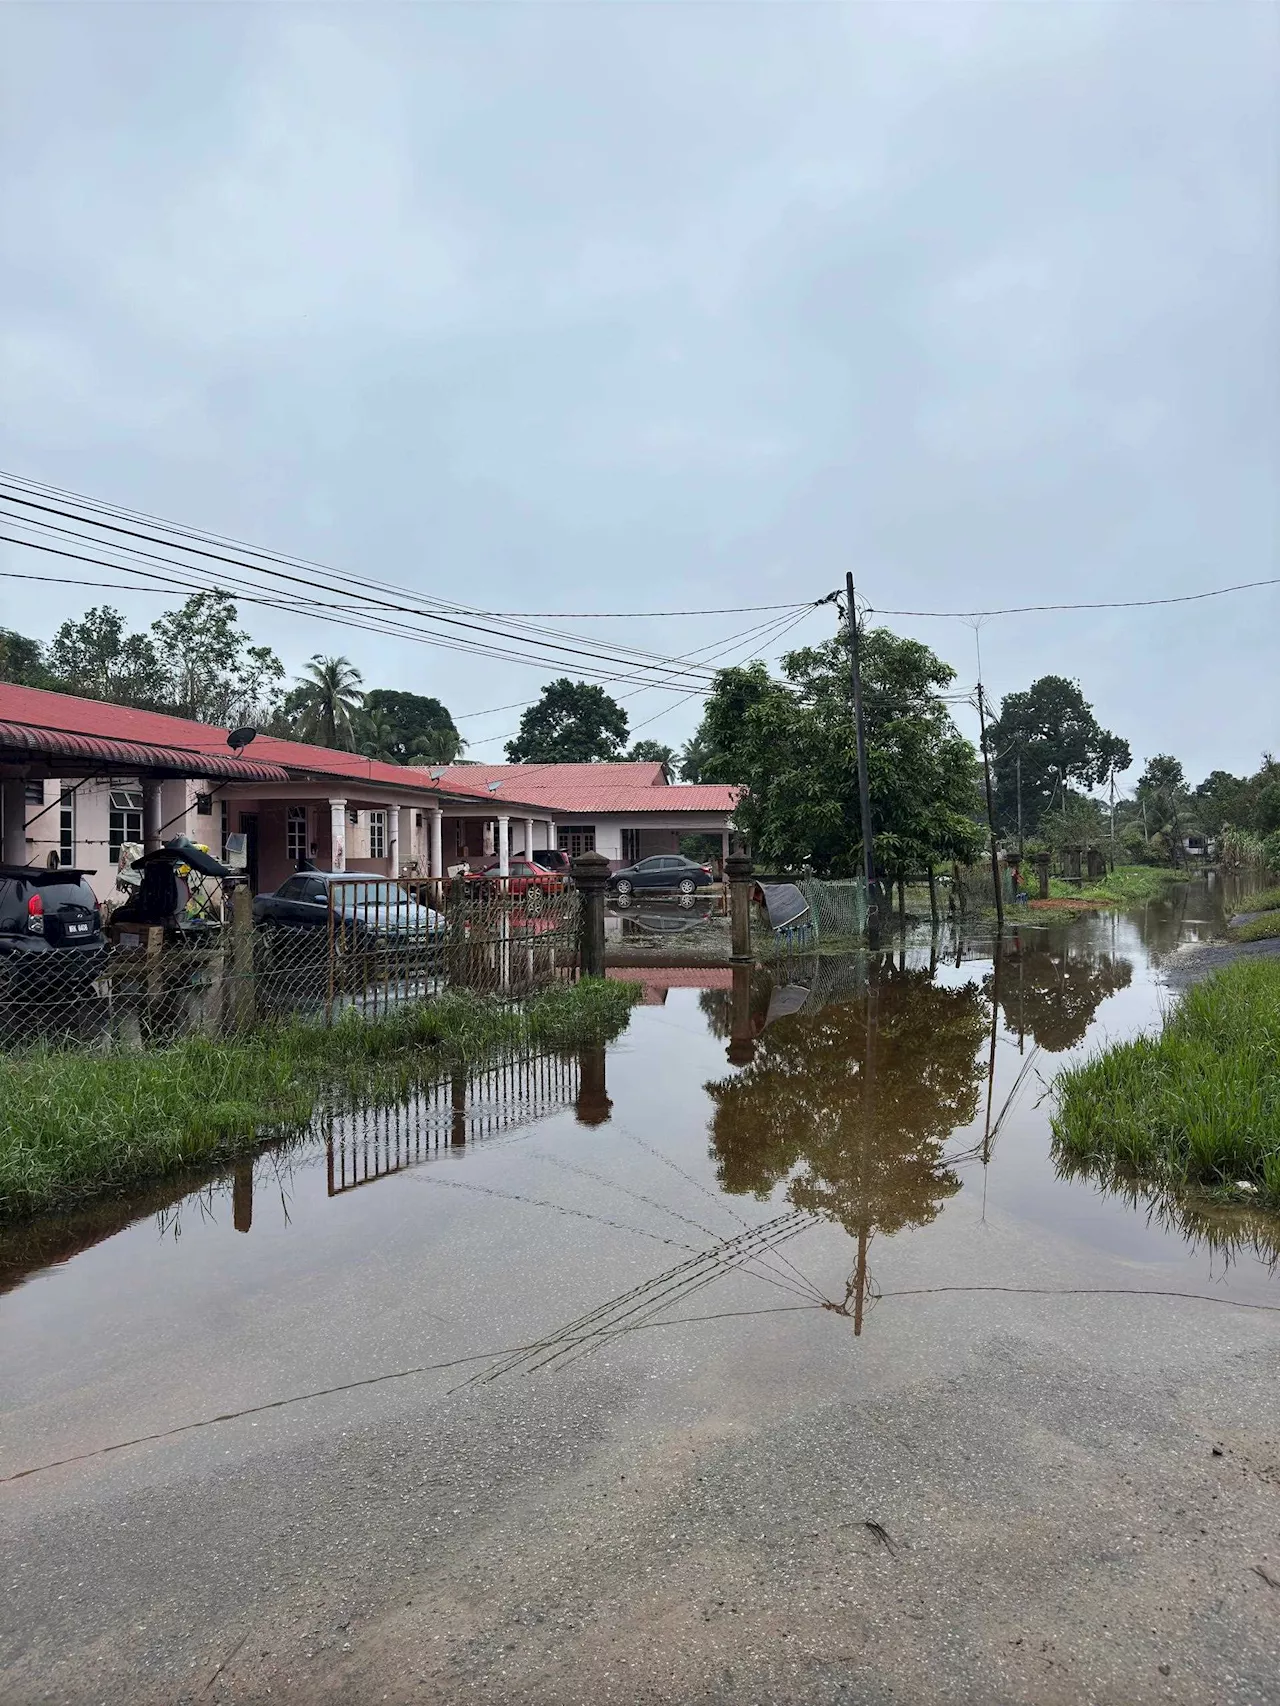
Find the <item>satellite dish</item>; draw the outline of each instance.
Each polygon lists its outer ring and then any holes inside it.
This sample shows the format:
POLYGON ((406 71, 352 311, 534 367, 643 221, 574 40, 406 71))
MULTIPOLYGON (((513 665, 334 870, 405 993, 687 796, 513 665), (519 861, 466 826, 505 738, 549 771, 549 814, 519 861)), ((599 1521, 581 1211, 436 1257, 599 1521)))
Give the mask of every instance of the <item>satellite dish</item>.
POLYGON ((258 731, 253 727, 245 726, 231 730, 227 737, 227 743, 229 747, 238 752, 251 743, 256 737, 258 731))
POLYGON ((491 793, 495 793, 501 786, 501 780, 493 780, 486 783, 487 790, 491 793))

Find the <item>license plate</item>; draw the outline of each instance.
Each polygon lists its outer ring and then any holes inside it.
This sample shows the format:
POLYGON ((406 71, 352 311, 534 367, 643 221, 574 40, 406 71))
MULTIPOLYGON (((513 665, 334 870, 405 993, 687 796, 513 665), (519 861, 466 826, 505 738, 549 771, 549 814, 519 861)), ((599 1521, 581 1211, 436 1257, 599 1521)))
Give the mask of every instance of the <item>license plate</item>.
POLYGON ((70 935, 84 935, 90 933, 90 926, 86 923, 72 923, 66 926, 67 933, 70 935))

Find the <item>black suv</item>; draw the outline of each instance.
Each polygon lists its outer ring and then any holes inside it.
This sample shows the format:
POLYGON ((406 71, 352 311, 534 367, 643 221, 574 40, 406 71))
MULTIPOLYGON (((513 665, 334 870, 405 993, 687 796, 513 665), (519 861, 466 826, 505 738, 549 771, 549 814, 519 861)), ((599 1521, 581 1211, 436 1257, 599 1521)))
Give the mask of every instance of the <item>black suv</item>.
POLYGON ((106 956, 100 909, 83 871, 68 868, 48 869, 0 865, 0 999, 9 992, 67 994, 82 990, 99 975, 106 956))

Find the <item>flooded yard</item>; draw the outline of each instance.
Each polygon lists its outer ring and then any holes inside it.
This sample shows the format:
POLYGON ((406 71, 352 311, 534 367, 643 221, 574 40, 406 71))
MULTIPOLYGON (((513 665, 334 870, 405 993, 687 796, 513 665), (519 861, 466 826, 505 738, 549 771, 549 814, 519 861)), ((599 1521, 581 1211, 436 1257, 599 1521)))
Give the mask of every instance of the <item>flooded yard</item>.
POLYGON ((350 1110, 231 1173, 0 1235, 0 1468, 5 1506, 0 1693, 6 1701, 1214 1701, 1280 1701, 1280 1227, 1265 1216, 1062 1177, 1052 1157, 1049 1086, 1065 1061, 1160 1021, 1178 949, 1218 931, 1221 899, 1197 882, 1142 910, 1024 923, 999 951, 979 934, 914 939, 877 954, 748 968, 642 965, 643 1001, 617 1044, 457 1073, 393 1109, 350 1110))

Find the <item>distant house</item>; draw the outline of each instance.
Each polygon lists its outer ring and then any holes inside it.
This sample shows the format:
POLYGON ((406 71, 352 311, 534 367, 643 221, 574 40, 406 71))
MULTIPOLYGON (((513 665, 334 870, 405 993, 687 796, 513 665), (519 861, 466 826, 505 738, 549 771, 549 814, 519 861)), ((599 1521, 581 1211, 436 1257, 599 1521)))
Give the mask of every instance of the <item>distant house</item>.
POLYGON ((669 784, 662 764, 656 760, 589 763, 464 764, 449 767, 440 774, 443 788, 469 782, 493 789, 495 801, 511 795, 534 802, 552 814, 557 845, 572 855, 591 849, 605 856, 615 868, 657 854, 678 851, 683 836, 712 836, 720 842, 722 859, 728 855, 734 810, 742 790, 722 784, 669 784))

